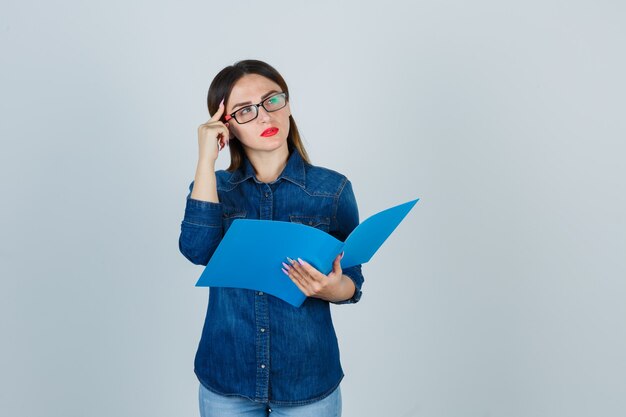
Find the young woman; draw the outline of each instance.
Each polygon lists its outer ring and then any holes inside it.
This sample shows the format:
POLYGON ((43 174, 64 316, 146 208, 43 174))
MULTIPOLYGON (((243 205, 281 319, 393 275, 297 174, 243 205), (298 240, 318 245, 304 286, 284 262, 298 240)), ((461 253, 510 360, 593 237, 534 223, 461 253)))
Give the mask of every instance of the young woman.
MULTIPOLYGON (((303 223, 320 229, 343 241, 359 223, 358 209, 351 183, 345 176, 333 170, 311 164, 300 138, 289 104, 289 91, 284 79, 272 66, 257 60, 243 60, 221 70, 210 84, 207 101, 211 119, 198 127, 199 157, 195 178, 190 185, 179 241, 180 252, 193 264, 206 265, 232 222, 238 218, 273 220, 303 223), (228 169, 215 171, 215 162, 220 151, 229 146, 231 162, 228 169)), ((318 416, 341 416, 341 394, 339 385, 344 375, 341 365, 338 345, 328 303, 343 304, 359 302, 363 280, 360 264, 342 270, 340 253, 334 261, 332 270, 327 276, 307 263, 286 258, 282 265, 277 265, 307 297, 299 309, 272 295, 248 289, 214 287, 210 289, 208 306, 201 338, 195 359, 194 370, 200 382, 199 391, 201 416, 268 416, 318 416)), ((245 262, 246 253, 240 253, 241 261, 245 262)))

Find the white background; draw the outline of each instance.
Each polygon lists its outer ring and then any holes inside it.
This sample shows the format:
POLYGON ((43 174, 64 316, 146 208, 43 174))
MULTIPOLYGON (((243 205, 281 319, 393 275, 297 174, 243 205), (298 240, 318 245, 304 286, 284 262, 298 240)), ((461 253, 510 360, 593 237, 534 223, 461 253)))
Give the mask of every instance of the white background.
MULTIPOLYGON (((197 157, 197 126, 207 120, 206 93, 216 72, 240 59, 262 59, 275 67, 289 83, 292 110, 314 164, 337 170, 351 178, 362 220, 383 209, 420 197, 418 204, 370 262, 364 265, 363 299, 356 305, 332 306, 346 376, 342 384, 344 417, 380 416, 493 417, 614 416, 626 413, 626 289, 625 104, 625 6, 617 1, 473 1, 298 2, 292 1, 154 2, 3 1, 0 13, 1 86, 0 217, 0 414, 8 416, 196 416, 198 383, 192 369, 207 302, 207 289, 193 287, 203 268, 190 264, 177 250, 187 188, 194 176, 197 157)), ((219 158, 217 169, 228 167, 228 153, 219 158)))

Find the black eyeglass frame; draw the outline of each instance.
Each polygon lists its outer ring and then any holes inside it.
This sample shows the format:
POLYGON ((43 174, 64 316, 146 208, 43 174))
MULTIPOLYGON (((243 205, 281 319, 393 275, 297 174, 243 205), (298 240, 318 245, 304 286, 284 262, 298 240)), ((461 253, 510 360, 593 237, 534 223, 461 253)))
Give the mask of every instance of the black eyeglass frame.
POLYGON ((238 124, 245 124, 250 122, 256 119, 259 114, 258 107, 261 106, 268 112, 272 112, 280 110, 286 106, 288 101, 288 96, 287 92, 279 92, 265 99, 261 102, 257 104, 253 104, 245 106, 230 114, 224 116, 226 122, 231 119, 235 119, 238 124), (235 115, 236 113, 245 108, 250 106, 254 106, 256 111, 255 117, 243 123, 238 120, 235 115), (285 98, 285 104, 281 107, 277 109, 272 110, 268 110, 265 105, 265 102, 279 95, 283 95, 285 98))

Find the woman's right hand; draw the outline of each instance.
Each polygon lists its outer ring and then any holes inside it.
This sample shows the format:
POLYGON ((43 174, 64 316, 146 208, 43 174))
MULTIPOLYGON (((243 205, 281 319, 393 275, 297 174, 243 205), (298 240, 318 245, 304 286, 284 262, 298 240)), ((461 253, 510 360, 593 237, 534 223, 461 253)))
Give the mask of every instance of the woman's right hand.
POLYGON ((218 156, 219 151, 223 149, 228 143, 230 138, 228 126, 229 126, 228 122, 224 123, 219 120, 221 118, 224 111, 223 99, 216 112, 206 123, 202 124, 198 127, 198 133, 199 155, 200 160, 202 160, 214 163, 218 156))

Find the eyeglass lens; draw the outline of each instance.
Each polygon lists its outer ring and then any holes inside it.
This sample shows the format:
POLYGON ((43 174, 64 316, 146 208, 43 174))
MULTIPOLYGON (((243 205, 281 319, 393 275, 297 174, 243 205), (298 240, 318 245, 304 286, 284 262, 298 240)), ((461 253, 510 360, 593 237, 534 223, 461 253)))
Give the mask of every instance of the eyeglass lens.
MULTIPOLYGON (((280 93, 263 100, 262 105, 266 111, 271 112, 278 110, 286 106, 286 97, 285 93, 280 93)), ((235 114, 235 119, 240 123, 245 123, 250 121, 256 118, 258 114, 258 107, 255 105, 250 105, 238 110, 235 114)))

